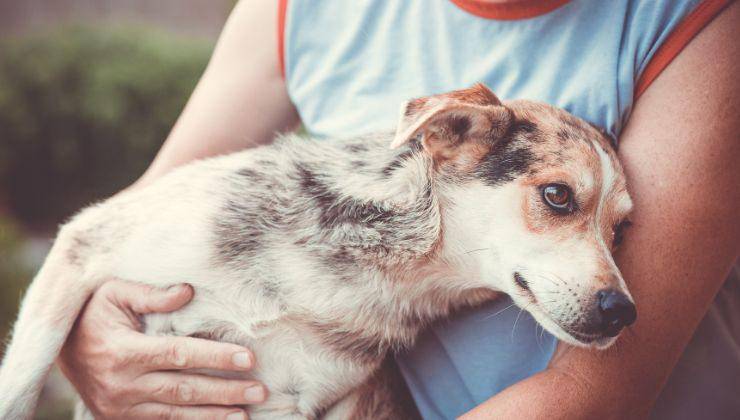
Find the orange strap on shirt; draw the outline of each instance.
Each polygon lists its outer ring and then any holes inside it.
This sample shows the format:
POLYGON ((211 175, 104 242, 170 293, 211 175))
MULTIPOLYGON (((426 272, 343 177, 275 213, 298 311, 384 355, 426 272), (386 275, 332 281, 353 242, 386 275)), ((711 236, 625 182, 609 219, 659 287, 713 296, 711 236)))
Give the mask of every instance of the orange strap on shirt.
POLYGON ((288 0, 278 0, 278 13, 277 40, 278 44, 277 49, 279 62, 280 72, 283 78, 285 78, 285 62, 284 58, 285 54, 284 48, 285 32, 285 25, 287 9, 287 4, 288 0))
POLYGON ((571 0, 522 0, 511 3, 494 3, 477 0, 450 0, 455 4, 462 9, 477 16, 489 19, 504 20, 514 20, 531 18, 545 14, 562 6, 571 0))
POLYGON ((697 34, 733 0, 704 0, 688 15, 683 20, 672 32, 651 59, 636 84, 634 97, 636 101, 668 65, 697 34))

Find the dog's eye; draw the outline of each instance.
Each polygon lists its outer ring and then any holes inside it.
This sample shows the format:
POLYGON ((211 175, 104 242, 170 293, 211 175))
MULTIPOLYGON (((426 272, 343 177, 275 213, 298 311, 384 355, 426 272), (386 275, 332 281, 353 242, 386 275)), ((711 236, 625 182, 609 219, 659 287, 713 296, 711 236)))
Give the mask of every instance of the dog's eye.
POLYGON ((563 184, 547 184, 542 189, 542 196, 545 203, 551 208, 560 214, 571 213, 574 209, 573 195, 571 189, 567 186, 563 184))
POLYGON ((613 239, 613 247, 619 246, 622 242, 624 238, 624 233, 625 229, 632 225, 631 221, 625 220, 614 226, 613 231, 614 234, 613 239))

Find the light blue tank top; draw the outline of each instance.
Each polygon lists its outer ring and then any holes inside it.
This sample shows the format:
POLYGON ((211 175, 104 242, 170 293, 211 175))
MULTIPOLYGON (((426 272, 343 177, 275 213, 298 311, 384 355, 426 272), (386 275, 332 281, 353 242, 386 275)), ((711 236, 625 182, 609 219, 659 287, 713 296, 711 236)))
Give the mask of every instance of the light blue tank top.
MULTIPOLYGON (((718 0, 547 0, 533 6, 532 0, 503 8, 482 5, 474 0, 288 0, 280 35, 286 85, 306 129, 315 136, 344 137, 395 127, 400 104, 407 99, 466 87, 482 80, 502 99, 527 98, 551 103, 604 128, 617 138, 629 115, 641 78, 654 76, 672 58, 660 49, 665 42, 688 42, 687 32, 696 32, 721 9, 718 0), (693 14, 691 22, 677 41, 673 32, 693 14)), ((448 419, 464 413, 509 385, 545 368, 554 350, 556 340, 506 299, 456 315, 452 320, 438 324, 423 335, 413 351, 397 359, 422 415, 428 419, 448 419)), ((687 412, 675 398, 662 397, 656 417, 686 418, 687 412)), ((740 412, 740 400, 713 398, 715 413, 740 412)), ((736 347, 722 356, 734 358, 736 379, 740 377, 740 352, 736 347)), ((730 345, 740 334, 738 329, 726 337, 730 345)), ((731 286, 740 289, 736 280, 731 286)))

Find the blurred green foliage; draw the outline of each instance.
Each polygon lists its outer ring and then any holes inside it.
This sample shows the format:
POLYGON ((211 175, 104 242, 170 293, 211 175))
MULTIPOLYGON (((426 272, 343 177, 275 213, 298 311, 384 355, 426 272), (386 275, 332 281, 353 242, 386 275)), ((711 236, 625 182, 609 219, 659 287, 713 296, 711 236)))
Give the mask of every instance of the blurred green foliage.
POLYGON ((0 47, 0 197, 3 193, 12 214, 26 224, 45 227, 58 223, 85 204, 113 193, 130 184, 143 172, 170 130, 206 65, 211 49, 210 43, 179 38, 143 28, 68 27, 54 32, 6 41, 0 47))
MULTIPOLYGON (((0 217, 0 285, 2 289, 0 296, 0 338, 7 337, 18 310, 21 295, 31 277, 31 268, 24 264, 20 254, 23 239, 20 230, 9 219, 0 217)), ((0 356, 4 350, 4 346, 0 346, 0 356)))
MULTIPOLYGON (((0 216, 0 290, 0 337, 6 342, 9 338, 9 333, 16 317, 22 295, 32 277, 36 264, 40 261, 28 261, 28 252, 27 243, 20 228, 8 218, 0 216)), ((62 377, 60 372, 55 369, 51 372, 50 379, 44 389, 34 418, 38 420, 59 420, 72 418, 73 401, 71 388, 62 377)), ((0 347, 0 360, 4 352, 5 347, 4 343, 0 347)))

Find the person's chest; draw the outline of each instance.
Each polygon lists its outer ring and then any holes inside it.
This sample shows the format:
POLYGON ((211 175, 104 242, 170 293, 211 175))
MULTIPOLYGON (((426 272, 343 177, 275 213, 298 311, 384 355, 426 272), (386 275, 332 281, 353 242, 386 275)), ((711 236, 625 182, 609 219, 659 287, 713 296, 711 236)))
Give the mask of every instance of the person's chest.
POLYGON ((333 13, 326 13, 319 8, 294 13, 286 29, 286 79, 290 96, 297 108, 306 129, 314 135, 326 137, 345 137, 394 127, 401 104, 410 98, 462 88, 478 82, 486 83, 501 99, 528 99, 544 101, 564 108, 582 118, 616 132, 631 99, 624 96, 633 86, 623 87, 624 64, 620 62, 623 29, 618 25, 605 25, 605 21, 619 20, 620 7, 612 10, 613 15, 599 19, 582 19, 583 10, 559 10, 537 18, 520 21, 492 21, 471 15, 446 0, 432 1, 334 3, 333 13))

